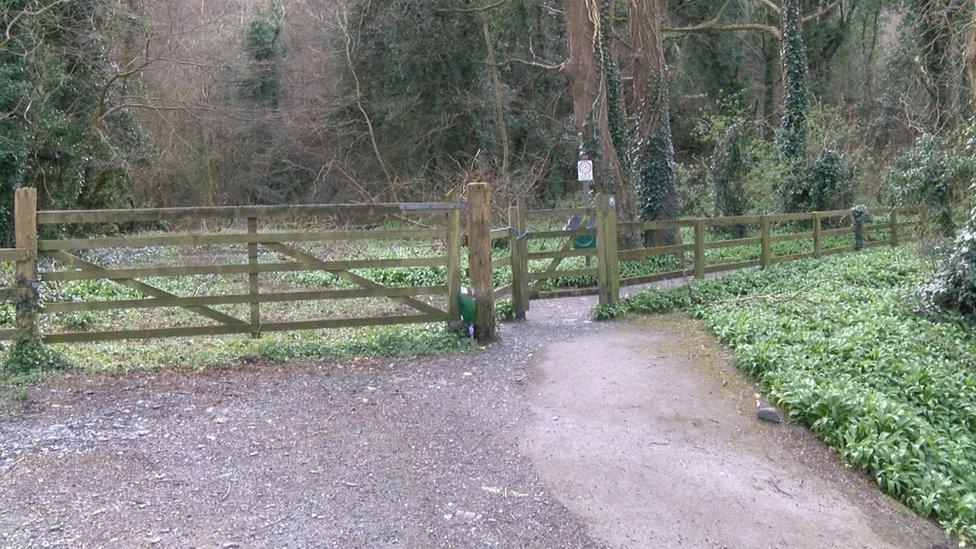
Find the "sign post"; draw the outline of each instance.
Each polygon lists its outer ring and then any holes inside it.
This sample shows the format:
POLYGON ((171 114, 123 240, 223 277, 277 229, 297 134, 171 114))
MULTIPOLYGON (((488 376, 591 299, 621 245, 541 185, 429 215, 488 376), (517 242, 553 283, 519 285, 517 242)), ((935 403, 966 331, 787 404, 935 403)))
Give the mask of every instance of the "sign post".
POLYGON ((590 185, 593 180, 593 163, 585 152, 581 151, 578 162, 578 180, 582 185, 584 195, 588 200, 590 196, 590 185))
MULTIPOLYGON (((578 180, 581 184, 583 195, 583 204, 588 205, 592 204, 591 183, 593 180, 593 162, 583 150, 581 146, 578 162, 578 180)), ((590 268, 591 262, 591 256, 586 255, 584 259, 586 268, 590 268)), ((584 215, 582 219, 581 227, 586 227, 588 223, 584 215)))

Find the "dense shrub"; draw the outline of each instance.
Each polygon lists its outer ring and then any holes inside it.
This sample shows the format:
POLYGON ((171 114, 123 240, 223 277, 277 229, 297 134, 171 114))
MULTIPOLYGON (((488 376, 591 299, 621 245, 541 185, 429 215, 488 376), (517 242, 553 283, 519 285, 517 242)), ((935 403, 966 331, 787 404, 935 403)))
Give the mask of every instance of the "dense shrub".
POLYGON ((68 369, 73 367, 73 363, 65 356, 48 346, 40 342, 30 341, 22 341, 12 345, 3 362, 3 371, 9 374, 23 374, 35 372, 43 372, 68 369))
POLYGON ((810 190, 810 209, 822 211, 849 208, 853 198, 853 189, 854 169, 846 156, 836 151, 827 149, 812 160, 808 175, 810 190))
POLYGON ((884 177, 894 196, 894 200, 901 205, 925 204, 943 237, 952 237, 956 227, 954 219, 955 208, 976 176, 976 158, 970 154, 957 151, 940 136, 926 134, 920 137, 914 146, 898 156, 884 173, 884 177))
POLYGON ((923 296, 925 304, 928 308, 946 310, 963 316, 971 322, 976 321, 976 209, 974 209, 970 220, 956 237, 951 253, 944 261, 931 281, 923 289, 923 296))
MULTIPOLYGON (((138 17, 126 18, 123 23, 111 20, 103 2, 91 0, 74 0, 70 2, 54 2, 43 9, 34 9, 31 2, 4 2, 4 20, 9 22, 0 52, 0 155, 0 240, 9 241, 12 236, 13 190, 20 187, 39 187, 39 207, 49 209, 98 208, 126 205, 131 195, 130 168, 142 165, 147 151, 144 137, 128 110, 114 108, 108 99, 127 95, 129 87, 128 79, 115 77, 115 66, 108 54, 129 39, 128 31, 137 34, 143 29, 131 28, 138 17)), ((133 12, 139 11, 139 2, 131 2, 133 12)))

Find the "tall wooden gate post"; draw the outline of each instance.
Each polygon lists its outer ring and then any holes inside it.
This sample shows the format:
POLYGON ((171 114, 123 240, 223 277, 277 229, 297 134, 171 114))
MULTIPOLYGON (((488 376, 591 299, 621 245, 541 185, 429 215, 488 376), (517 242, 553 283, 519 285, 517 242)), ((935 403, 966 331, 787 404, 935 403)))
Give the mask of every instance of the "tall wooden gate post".
POLYGON ((526 319, 526 313, 530 305, 529 299, 528 278, 527 242, 525 238, 527 227, 525 202, 523 198, 518 198, 515 205, 509 208, 510 243, 511 255, 512 289, 512 295, 515 319, 526 319))
MULTIPOLYGON (((252 330, 251 335, 252 338, 259 338, 261 329, 260 304, 258 300, 260 292, 260 279, 257 271, 258 261, 258 242, 248 242, 248 262, 250 271, 248 276, 249 284, 249 294, 253 300, 249 303, 250 321, 252 330)), ((252 236, 256 236, 258 231, 258 219, 254 217, 247 217, 247 226, 248 234, 252 236)))
POLYGON ((890 223, 890 237, 892 246, 897 246, 899 241, 898 236, 898 211, 893 207, 891 208, 889 221, 890 223))
POLYGON ((814 257, 820 258, 822 254, 822 217, 820 212, 812 212, 813 251, 814 257))
POLYGON ((461 210, 456 208, 448 211, 446 232, 447 244, 447 277, 448 329, 453 330, 460 330, 462 327, 460 309, 461 265, 461 210))
POLYGON ((760 244, 761 248, 760 259, 761 268, 765 269, 770 266, 771 252, 771 222, 769 216, 765 215, 761 215, 761 227, 760 244))
POLYGON ((40 338, 38 322, 38 306, 37 263, 38 249, 37 226, 37 193, 35 188, 22 188, 15 191, 14 213, 15 231, 15 247, 27 250, 26 258, 16 262, 15 273, 18 285, 24 289, 16 307, 16 320, 19 341, 36 341, 40 338))
POLYGON ((595 197, 596 221, 596 232, 598 288, 599 301, 601 305, 614 306, 619 299, 619 271, 617 239, 616 205, 614 196, 601 193, 595 197))
POLYGON ((490 232, 490 199, 487 183, 470 183, 467 188, 468 232, 468 250, 471 284, 475 294, 475 309, 474 336, 479 343, 487 343, 495 337, 495 321, 493 295, 492 262, 491 252, 492 248, 490 232))
POLYGON ((703 279, 705 276, 705 223, 703 219, 696 219, 694 227, 694 275, 696 279, 703 279))

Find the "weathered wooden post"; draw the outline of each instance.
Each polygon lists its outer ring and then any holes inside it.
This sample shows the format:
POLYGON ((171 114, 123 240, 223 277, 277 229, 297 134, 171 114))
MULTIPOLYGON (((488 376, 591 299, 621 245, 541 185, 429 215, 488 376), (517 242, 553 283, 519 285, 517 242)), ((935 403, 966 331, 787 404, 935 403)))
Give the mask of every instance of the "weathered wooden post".
MULTIPOLYGON (((260 292, 260 284, 259 273, 257 272, 258 264, 258 242, 248 242, 248 249, 249 279, 250 311, 251 338, 259 338, 261 334, 260 302, 258 300, 260 292)), ((249 238, 257 236, 258 230, 258 219, 255 217, 247 217, 247 226, 249 238)))
POLYGON ((601 193, 595 197, 596 224, 597 267, 599 304, 613 307, 619 299, 619 272, 617 242, 615 196, 601 193))
POLYGON ((822 228, 822 217, 820 212, 812 212, 813 251, 814 257, 820 258, 822 254, 822 236, 821 232, 822 228))
POLYGON ((529 308, 527 249, 527 243, 525 236, 527 227, 525 202, 523 198, 518 198, 515 205, 509 207, 509 216, 512 282, 512 295, 515 319, 526 319, 526 313, 529 308))
POLYGON ((37 235, 37 193, 35 188, 22 188, 15 191, 14 213, 15 231, 15 248, 26 250, 26 257, 16 262, 15 273, 17 283, 22 289, 22 294, 16 305, 16 320, 19 341, 39 341, 38 310, 39 305, 37 275, 38 240, 37 235))
POLYGON ((696 279, 703 279, 705 275, 705 223, 703 219, 696 219, 694 227, 694 275, 696 279))
POLYGON ((460 307, 461 269, 461 208, 452 208, 446 216, 447 262, 447 279, 448 329, 453 330, 460 330, 462 326, 460 307))
POLYGON ((620 294, 619 277, 619 264, 618 241, 617 218, 616 201, 614 195, 610 195, 608 201, 608 207, 605 220, 606 224, 607 243, 607 251, 606 255, 608 268, 608 276, 610 303, 614 306, 618 303, 620 294))
POLYGON ((898 236, 898 212, 896 208, 892 207, 890 214, 890 230, 891 246, 897 246, 899 241, 898 236))
POLYGON ((468 250, 471 285, 475 293, 475 311, 474 334, 478 343, 487 343, 495 337, 495 319, 494 312, 490 224, 490 199, 487 183, 470 183, 467 188, 468 234, 468 250))
POLYGON ((853 238, 853 246, 855 251, 860 251, 865 247, 866 239, 865 223, 868 217, 868 210, 866 206, 862 205, 857 205, 851 209, 853 238))
POLYGON ((768 215, 761 215, 761 232, 760 243, 761 247, 760 264, 762 269, 766 269, 770 266, 771 246, 770 240, 771 236, 771 223, 768 215))

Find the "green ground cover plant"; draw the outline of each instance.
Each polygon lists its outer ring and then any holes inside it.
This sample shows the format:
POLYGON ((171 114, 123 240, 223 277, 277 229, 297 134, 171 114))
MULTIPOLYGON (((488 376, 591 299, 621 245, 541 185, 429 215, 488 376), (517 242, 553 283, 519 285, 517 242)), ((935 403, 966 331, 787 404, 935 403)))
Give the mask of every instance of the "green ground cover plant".
POLYGON ((616 309, 595 308, 593 317, 607 318, 630 312, 659 312, 683 310, 702 321, 732 351, 738 367, 756 378, 767 396, 793 419, 809 426, 841 456, 873 475, 881 487, 923 515, 935 517, 949 533, 965 540, 976 538, 976 332, 958 317, 934 316, 918 312, 918 288, 931 275, 929 267, 909 245, 781 265, 765 271, 750 269, 668 290, 649 288, 624 301, 616 309))

